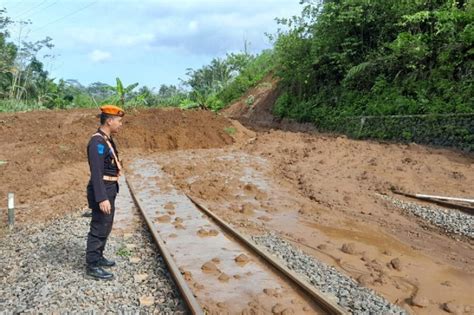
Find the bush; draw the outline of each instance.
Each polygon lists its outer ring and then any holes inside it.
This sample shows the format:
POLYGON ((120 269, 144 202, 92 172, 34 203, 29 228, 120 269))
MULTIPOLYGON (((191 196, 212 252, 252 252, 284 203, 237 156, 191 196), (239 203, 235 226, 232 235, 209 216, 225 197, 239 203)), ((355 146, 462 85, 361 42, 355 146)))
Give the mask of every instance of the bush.
MULTIPOLYGON (((304 6, 301 16, 279 20, 288 30, 277 34, 274 51, 275 73, 280 79, 280 87, 283 93, 275 104, 274 112, 277 116, 293 118, 302 121, 314 121, 319 125, 340 128, 333 122, 343 117, 362 116, 406 115, 448 113, 474 113, 474 64, 473 60, 474 26, 473 4, 466 2, 439 1, 435 2, 411 1, 391 2, 358 0, 324 1, 319 4, 312 1, 303 1, 304 6)), ((409 130, 403 138, 410 138, 409 130)), ((379 134, 383 139, 387 134, 379 134)))
POLYGON ((20 112, 24 111, 43 110, 48 108, 42 104, 38 104, 37 102, 28 102, 12 100, 0 100, 0 112, 20 112))
POLYGON ((223 87, 218 93, 218 98, 226 105, 227 105, 241 97, 244 94, 251 88, 257 85, 274 67, 273 57, 273 51, 269 50, 266 50, 249 61, 249 62, 240 72, 228 85, 223 87))

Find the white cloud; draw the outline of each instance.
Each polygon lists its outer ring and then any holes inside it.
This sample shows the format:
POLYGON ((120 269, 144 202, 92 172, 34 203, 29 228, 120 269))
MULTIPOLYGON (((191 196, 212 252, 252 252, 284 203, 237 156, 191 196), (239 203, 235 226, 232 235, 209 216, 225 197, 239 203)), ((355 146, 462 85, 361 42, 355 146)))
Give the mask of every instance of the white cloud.
POLYGON ((90 61, 91 60, 94 62, 99 63, 104 62, 110 59, 112 56, 110 52, 104 51, 97 49, 93 51, 89 54, 90 61))
MULTIPOLYGON (((277 27, 274 17, 290 16, 300 10, 298 1, 294 0, 289 3, 285 0, 241 0, 237 3, 218 0, 184 0, 180 1, 164 0, 123 0, 115 5, 110 15, 104 16, 89 25, 76 25, 67 29, 67 41, 71 47, 100 47, 105 50, 112 51, 122 48, 129 48, 135 51, 153 51, 157 52, 170 51, 192 55, 220 56, 226 52, 242 50, 244 41, 251 42, 251 52, 256 52, 269 47, 270 43, 264 34, 266 32, 273 33, 277 27), (134 2, 133 9, 128 4, 134 2), (117 19, 122 22, 116 24, 117 19)), ((110 11, 111 0, 101 0, 102 7, 99 11, 110 11)))

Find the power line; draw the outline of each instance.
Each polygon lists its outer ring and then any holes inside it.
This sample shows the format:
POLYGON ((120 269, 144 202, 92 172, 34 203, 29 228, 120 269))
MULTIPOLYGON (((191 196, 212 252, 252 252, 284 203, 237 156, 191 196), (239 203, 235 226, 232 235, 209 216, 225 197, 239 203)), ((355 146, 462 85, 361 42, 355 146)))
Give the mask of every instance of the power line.
POLYGON ((45 28, 62 20, 66 18, 76 14, 90 7, 98 2, 99 1, 95 1, 93 2, 88 4, 68 14, 57 19, 39 27, 39 28, 32 30, 31 33, 32 33, 45 28))
POLYGON ((47 9, 48 8, 49 8, 58 3, 58 1, 56 1, 51 4, 43 8, 42 9, 32 13, 33 14, 29 14, 29 18, 30 17, 39 13, 47 9))
POLYGON ((23 15, 32 11, 36 9, 37 8, 38 8, 48 1, 49 0, 43 0, 42 2, 37 5, 30 8, 26 10, 25 10, 17 15, 15 18, 15 20, 17 19, 23 15))

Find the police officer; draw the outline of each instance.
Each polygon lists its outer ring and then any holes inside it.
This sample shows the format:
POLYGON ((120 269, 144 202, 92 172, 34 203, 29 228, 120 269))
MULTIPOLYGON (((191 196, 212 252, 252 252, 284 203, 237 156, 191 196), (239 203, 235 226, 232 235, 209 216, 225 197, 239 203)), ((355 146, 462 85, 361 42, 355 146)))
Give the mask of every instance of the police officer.
POLYGON ((89 206, 92 210, 92 217, 87 240, 86 259, 87 267, 86 274, 94 278, 108 280, 113 278, 113 274, 102 268, 115 266, 115 262, 107 259, 102 255, 109 235, 112 229, 115 209, 115 199, 118 192, 118 179, 122 168, 118 157, 118 153, 114 142, 112 138, 112 134, 116 134, 122 125, 122 118, 125 112, 120 108, 113 105, 106 105, 101 107, 100 122, 100 126, 96 133, 92 136, 88 144, 87 149, 88 160, 90 169, 90 180, 87 187, 87 197, 89 206))

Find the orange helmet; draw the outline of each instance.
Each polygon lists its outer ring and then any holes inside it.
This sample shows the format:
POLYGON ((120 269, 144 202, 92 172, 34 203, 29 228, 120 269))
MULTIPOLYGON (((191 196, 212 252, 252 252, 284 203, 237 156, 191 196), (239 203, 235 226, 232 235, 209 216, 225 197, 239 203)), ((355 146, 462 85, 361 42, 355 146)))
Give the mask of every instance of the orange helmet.
POLYGON ((124 110, 121 108, 117 106, 113 105, 104 105, 100 107, 101 112, 108 115, 123 117, 125 114, 124 110))

